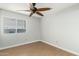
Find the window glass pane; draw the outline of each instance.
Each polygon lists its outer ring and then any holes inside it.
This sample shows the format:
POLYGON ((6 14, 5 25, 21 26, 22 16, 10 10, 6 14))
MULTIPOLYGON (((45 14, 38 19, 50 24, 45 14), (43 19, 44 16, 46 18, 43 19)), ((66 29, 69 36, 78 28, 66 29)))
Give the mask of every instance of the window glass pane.
POLYGON ((17 33, 21 33, 26 32, 26 29, 17 29, 17 33))
POLYGON ((16 19, 5 17, 4 18, 4 22, 3 20, 4 26, 4 28, 7 29, 7 28, 10 29, 14 29, 12 28, 16 29, 16 19))
POLYGON ((16 31, 16 29, 4 29, 4 33, 15 33, 16 31))
POLYGON ((26 21, 22 20, 17 20, 17 28, 20 29, 25 29, 26 27, 26 21))

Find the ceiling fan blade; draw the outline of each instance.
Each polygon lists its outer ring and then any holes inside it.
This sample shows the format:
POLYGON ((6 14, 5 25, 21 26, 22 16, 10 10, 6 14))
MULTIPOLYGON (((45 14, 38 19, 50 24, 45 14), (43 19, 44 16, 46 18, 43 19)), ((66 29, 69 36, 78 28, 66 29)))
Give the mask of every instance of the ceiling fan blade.
POLYGON ((30 10, 17 10, 20 11, 25 11, 32 12, 30 10))
POLYGON ((42 13, 38 12, 35 13, 39 15, 41 16, 44 16, 42 13))
POLYGON ((50 8, 38 8, 37 11, 46 11, 52 9, 50 8))
POLYGON ((24 11, 31 12, 31 10, 30 10, 26 10, 24 11))
POLYGON ((37 5, 35 4, 37 3, 32 3, 33 6, 37 5))
POLYGON ((35 13, 31 12, 29 16, 30 17, 35 13))

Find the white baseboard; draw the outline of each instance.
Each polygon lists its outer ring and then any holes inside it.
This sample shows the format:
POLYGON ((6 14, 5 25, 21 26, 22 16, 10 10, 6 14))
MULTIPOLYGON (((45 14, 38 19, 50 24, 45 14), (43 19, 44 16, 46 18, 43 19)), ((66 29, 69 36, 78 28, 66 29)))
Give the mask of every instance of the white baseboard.
POLYGON ((69 52, 78 56, 79 56, 79 53, 66 49, 61 47, 57 45, 46 41, 41 41, 43 42, 55 47, 63 50, 69 52))
POLYGON ((0 48, 0 50, 6 49, 19 46, 26 44, 33 43, 34 42, 38 42, 40 40, 37 40, 33 41, 22 43, 17 44, 5 47, 0 48))

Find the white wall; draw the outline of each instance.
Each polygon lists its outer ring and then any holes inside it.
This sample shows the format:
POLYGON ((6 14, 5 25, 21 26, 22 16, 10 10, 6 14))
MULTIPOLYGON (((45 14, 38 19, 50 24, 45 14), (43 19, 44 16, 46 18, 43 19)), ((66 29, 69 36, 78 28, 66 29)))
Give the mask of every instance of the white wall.
MULTIPOLYGON (((13 34, 9 34, 1 33, 0 37, 1 35, 0 44, 0 48, 2 49, 3 48, 7 48, 8 47, 17 45, 23 43, 21 44, 25 43, 26 43, 26 44, 30 42, 39 41, 40 39, 40 22, 39 18, 35 17, 29 17, 26 15, 21 14, 9 11, 3 10, 1 10, 2 14, 1 15, 2 19, 1 17, 0 20, 3 21, 3 17, 7 16, 8 17, 13 17, 13 18, 26 20, 26 33, 22 33, 16 34, 18 33, 13 34)), ((2 23, 3 22, 1 22, 1 23, 2 23)), ((1 28, 2 28, 2 27, 1 26, 1 28)))
MULTIPOLYGON (((1 18, 0 21, 0 48, 2 46, 1 37, 1 18)), ((1 10, 0 12, 0 19, 1 17, 1 10)))
POLYGON ((53 13, 52 11, 51 14, 45 15, 46 16, 42 18, 42 24, 41 22, 42 26, 41 24, 42 28, 42 38, 43 40, 51 43, 59 46, 65 49, 66 49, 77 52, 79 53, 79 4, 75 5, 71 7, 65 9, 58 13, 54 14, 53 13))

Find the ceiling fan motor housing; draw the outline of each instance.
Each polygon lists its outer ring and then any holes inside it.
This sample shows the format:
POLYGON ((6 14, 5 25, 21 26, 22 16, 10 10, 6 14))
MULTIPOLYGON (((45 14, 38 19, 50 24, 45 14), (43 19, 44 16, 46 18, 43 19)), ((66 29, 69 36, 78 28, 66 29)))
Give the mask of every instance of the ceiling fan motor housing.
POLYGON ((29 9, 34 13, 37 11, 37 8, 35 7, 29 9))

